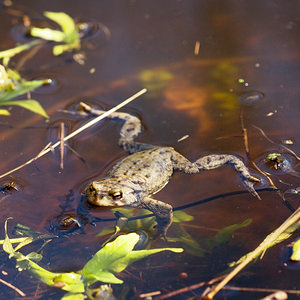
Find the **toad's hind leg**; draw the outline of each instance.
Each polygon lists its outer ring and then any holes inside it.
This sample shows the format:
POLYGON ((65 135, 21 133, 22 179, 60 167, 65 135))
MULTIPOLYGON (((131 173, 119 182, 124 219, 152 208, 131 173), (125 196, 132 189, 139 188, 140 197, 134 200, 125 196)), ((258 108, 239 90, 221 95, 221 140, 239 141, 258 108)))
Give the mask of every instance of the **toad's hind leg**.
POLYGON ((260 180, 250 174, 248 169, 240 159, 235 156, 231 155, 224 154, 216 155, 218 154, 208 155, 200 158, 194 162, 190 162, 190 161, 180 154, 175 151, 172 155, 173 168, 176 170, 182 171, 186 173, 198 173, 201 171, 214 169, 222 166, 226 164, 232 167, 240 176, 242 180, 244 185, 248 190, 250 192, 260 200, 260 197, 253 187, 254 183, 260 180))
MULTIPOLYGON (((142 131, 142 127, 141 120, 134 116, 127 113, 121 112, 114 112, 107 116, 107 118, 115 120, 123 121, 124 123, 120 131, 119 145, 123 148, 126 152, 131 153, 137 152, 143 150, 150 149, 156 147, 152 145, 135 142, 134 140, 142 131)), ((92 108, 84 103, 82 103, 83 108, 87 111, 93 114, 98 115, 102 115, 105 111, 92 108)))

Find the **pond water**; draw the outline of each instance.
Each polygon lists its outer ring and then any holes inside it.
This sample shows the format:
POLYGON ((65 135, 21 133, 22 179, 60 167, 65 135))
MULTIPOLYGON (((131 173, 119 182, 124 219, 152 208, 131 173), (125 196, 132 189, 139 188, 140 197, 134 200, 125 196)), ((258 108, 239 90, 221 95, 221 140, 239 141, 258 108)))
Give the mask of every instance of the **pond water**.
MULTIPOLYGON (((269 187, 268 181, 258 172, 247 158, 241 124, 241 117, 247 130, 251 159, 270 175, 274 183, 282 192, 299 186, 298 160, 280 146, 286 139, 294 142, 287 147, 300 154, 299 131, 299 34, 300 30, 299 1, 170 1, 163 4, 159 1, 63 1, 27 0, 25 5, 23 1, 13 1, 11 6, 0 5, 0 50, 4 50, 28 39, 24 36, 23 15, 28 16, 34 24, 49 24, 43 16, 44 11, 62 11, 93 26, 91 32, 82 42, 80 52, 85 58, 83 65, 75 62, 70 52, 54 58, 51 44, 44 45, 21 66, 22 54, 11 60, 10 67, 17 67, 26 79, 51 78, 53 83, 32 93, 32 98, 39 101, 50 116, 50 121, 18 107, 11 108, 11 117, 0 116, 0 165, 1 175, 37 155, 46 144, 59 139, 60 123, 64 123, 67 134, 85 124, 88 119, 65 113, 60 110, 74 110, 79 102, 83 101, 104 109, 109 109, 143 88, 148 88, 147 93, 127 106, 122 110, 140 117, 145 127, 138 141, 159 145, 170 145, 192 161, 207 153, 225 153, 240 156, 253 173, 263 179, 256 189, 269 187), (266 155, 277 151, 288 157, 294 170, 291 174, 270 168, 264 162, 266 155), (273 142, 269 141, 256 127, 260 128, 273 142)), ((125 285, 112 285, 117 299, 138 299, 140 294, 155 291, 166 293, 217 277, 227 269, 228 264, 252 250, 291 214, 291 207, 299 207, 299 196, 287 193, 287 206, 276 192, 268 190, 259 192, 262 202, 245 192, 238 175, 227 166, 195 175, 176 173, 168 185, 154 197, 177 207, 192 203, 201 202, 183 211, 193 216, 194 220, 180 224, 201 247, 222 228, 252 218, 252 223, 234 233, 229 241, 212 249, 202 257, 187 250, 181 254, 164 252, 136 263, 128 268, 119 276, 125 281, 125 285), (229 194, 234 191, 240 191, 234 195, 229 194), (201 201, 213 197, 211 201, 201 201)), ((4 222, 9 216, 14 218, 9 223, 9 235, 18 222, 38 232, 61 234, 56 221, 62 214, 75 216, 84 189, 90 181, 102 176, 119 159, 127 155, 117 144, 120 124, 110 121, 103 121, 71 139, 68 143, 81 157, 68 150, 64 157, 64 168, 60 169, 60 155, 58 150, 0 180, 1 186, 14 180, 19 190, 1 195, 0 226, 1 240, 4 236, 4 222)), ((78 271, 108 237, 96 235, 107 226, 113 228, 115 221, 109 221, 84 226, 84 232, 77 230, 53 240, 44 247, 42 264, 53 271, 78 271)), ((261 260, 240 273, 230 284, 237 287, 299 290, 299 266, 291 265, 286 257, 286 247, 296 236, 269 250, 261 260)), ((0 299, 60 299, 65 293, 40 283, 25 272, 17 272, 14 260, 8 261, 7 254, 0 252, 1 271, 6 271, 0 277, 21 289, 27 296, 23 297, 4 285, 0 286, 0 299)), ((214 299, 258 299, 269 293, 223 290, 214 299)), ((103 219, 115 219, 110 209, 91 209, 90 214, 103 219)), ((173 243, 157 239, 151 242, 151 247, 185 247, 181 242, 173 243)), ((197 289, 171 298, 184 299, 200 296, 203 290, 197 289)), ((181 236, 176 223, 168 232, 169 237, 181 236)), ((28 251, 37 250, 41 245, 32 245, 28 251)), ((300 296, 290 294, 288 299, 295 299, 300 296)))

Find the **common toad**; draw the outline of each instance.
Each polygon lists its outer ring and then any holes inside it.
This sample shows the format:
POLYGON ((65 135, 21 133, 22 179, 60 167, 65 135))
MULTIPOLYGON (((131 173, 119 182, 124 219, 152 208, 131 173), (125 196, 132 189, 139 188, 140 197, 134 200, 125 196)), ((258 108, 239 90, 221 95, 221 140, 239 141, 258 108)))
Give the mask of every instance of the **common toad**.
MULTIPOLYGON (((208 155, 191 162, 171 147, 163 147, 140 143, 134 141, 141 131, 141 122, 137 117, 119 111, 107 116, 112 119, 118 119, 124 122, 120 132, 119 145, 130 155, 115 164, 104 179, 92 182, 85 191, 88 201, 92 204, 99 206, 128 206, 148 209, 156 216, 157 226, 157 233, 166 236, 167 231, 171 224, 173 214, 171 205, 155 199, 151 197, 165 187, 174 171, 182 171, 186 173, 198 173, 201 171, 214 169, 222 166, 226 164, 230 165, 240 176, 245 187, 256 197, 260 198, 253 186, 254 182, 260 181, 250 174, 248 169, 240 159, 233 155, 223 154, 216 154, 208 155)), ((104 113, 104 111, 89 108, 90 112, 98 115, 104 113)))

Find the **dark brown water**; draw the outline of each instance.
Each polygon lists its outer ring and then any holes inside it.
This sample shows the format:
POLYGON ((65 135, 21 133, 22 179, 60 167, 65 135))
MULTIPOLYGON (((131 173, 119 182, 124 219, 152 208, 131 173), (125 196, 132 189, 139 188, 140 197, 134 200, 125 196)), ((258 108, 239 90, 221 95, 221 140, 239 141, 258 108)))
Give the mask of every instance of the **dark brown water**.
MULTIPOLYGON (((279 146, 283 140, 290 139, 295 143, 290 148, 299 154, 299 34, 300 30, 299 1, 171 1, 162 3, 158 1, 35 1, 13 1, 12 7, 0 9, 0 50, 7 49, 27 39, 22 35, 22 14, 28 15, 35 23, 44 22, 42 18, 43 11, 64 11, 73 17, 93 23, 96 31, 84 40, 80 52, 85 54, 87 60, 83 66, 73 61, 71 53, 53 58, 50 46, 44 46, 20 70, 27 79, 51 77, 54 81, 53 87, 45 87, 32 94, 33 98, 39 100, 50 116, 50 122, 46 124, 42 118, 20 108, 12 108, 10 117, 0 116, 0 171, 4 173, 33 157, 50 141, 55 142, 58 138, 60 122, 64 122, 68 133, 84 124, 86 120, 57 111, 70 108, 82 100, 108 109, 146 86, 148 93, 124 109, 140 116, 145 127, 139 140, 159 145, 170 145, 192 160, 206 153, 229 153, 238 155, 257 173, 246 158, 240 123, 241 109, 248 134, 251 158, 271 173, 261 161, 264 153, 283 152, 279 146), (276 144, 269 143, 253 125, 261 128, 276 144), (199 53, 194 53, 197 40, 200 44, 199 53), (190 137, 180 143, 176 141, 186 135, 190 137), (109 30, 110 36, 104 33, 105 27, 109 30), (88 71, 95 67, 94 75, 88 71)), ((135 299, 141 293, 159 290, 165 293, 216 277, 227 268, 227 264, 255 248, 269 233, 280 225, 291 213, 276 192, 260 192, 262 202, 247 193, 218 199, 184 210, 196 218, 184 228, 200 243, 224 227, 251 218, 251 225, 238 231, 230 242, 204 257, 197 257, 187 253, 171 255, 164 253, 133 265, 123 276, 129 290, 128 299, 135 299), (187 273, 187 279, 180 276, 181 272, 187 273)), ((60 169, 59 153, 48 155, 8 177, 0 180, 1 185, 13 179, 20 185, 20 190, 0 199, 1 239, 5 219, 11 216, 10 229, 18 222, 44 233, 48 232, 50 224, 65 210, 76 212, 82 190, 90 180, 100 175, 117 159, 126 155, 117 145, 119 125, 107 120, 72 139, 69 144, 84 158, 85 164, 69 151, 65 156, 64 169, 60 169), (74 196, 67 199, 71 189, 74 196)), ((243 189, 238 177, 229 167, 194 175, 175 174, 170 184, 155 197, 176 207, 208 198, 213 196, 243 189)), ((78 233, 52 241, 44 250, 44 265, 54 271, 79 270, 99 248, 102 239, 95 235, 104 227, 115 223, 107 222, 85 227, 85 234, 78 233)), ((230 283, 234 286, 285 289, 299 289, 299 269, 287 267, 282 263, 285 243, 267 252, 263 260, 253 265, 230 283)), ((29 299, 61 299, 63 292, 49 288, 15 269, 14 261, 7 262, 7 255, 1 253, 1 269, 9 273, 0 277, 23 289, 29 299)), ((299 178, 273 171, 272 180, 282 191, 299 186, 299 178)), ((226 291, 218 294, 215 299, 257 299, 265 293, 235 292, 226 291)), ((17 293, 4 286, 0 286, 0 299, 18 299, 17 293)), ((97 210, 94 214, 102 218, 114 218, 110 210, 97 210)), ((288 199, 295 208, 299 205, 299 198, 290 194, 288 199)), ((182 299, 201 294, 199 290, 176 297, 182 299)), ((117 299, 122 296, 122 287, 114 286, 117 299)), ((164 247, 164 241, 155 240, 151 247, 164 247)), ((21 57, 17 56, 10 64, 17 67, 21 57)), ((169 231, 170 237, 178 234, 173 226, 169 231)), ((297 160, 292 158, 292 167, 297 169, 297 160)), ((265 184, 257 187, 268 187, 266 179, 265 184)), ((297 299, 293 294, 288 299, 297 299)))

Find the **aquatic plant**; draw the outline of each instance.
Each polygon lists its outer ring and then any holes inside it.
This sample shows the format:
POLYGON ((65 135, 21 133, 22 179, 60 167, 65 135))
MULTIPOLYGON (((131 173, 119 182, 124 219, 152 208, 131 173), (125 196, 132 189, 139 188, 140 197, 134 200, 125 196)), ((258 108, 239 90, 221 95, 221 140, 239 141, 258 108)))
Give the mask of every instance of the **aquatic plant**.
MULTIPOLYGON (((31 99, 22 99, 12 100, 14 99, 27 94, 32 91, 43 85, 51 82, 49 79, 28 81, 21 77, 19 73, 11 69, 4 69, 6 68, 0 64, 0 106, 19 106, 38 114, 42 115, 44 118, 48 119, 49 117, 46 112, 37 100, 31 99)), ((10 115, 10 112, 6 109, 0 109, 0 115, 10 115)))
POLYGON ((121 284, 124 282, 115 275, 126 269, 129 265, 150 255, 164 251, 171 251, 177 253, 183 252, 183 248, 167 248, 140 250, 133 249, 139 240, 139 235, 135 233, 120 235, 110 242, 106 244, 87 262, 81 270, 74 272, 66 272, 62 273, 56 272, 51 272, 38 265, 35 261, 40 261, 42 258, 41 254, 34 252, 24 255, 18 251, 22 247, 30 243, 34 240, 32 236, 24 237, 17 241, 9 238, 7 232, 7 219, 5 225, 5 238, 2 242, 4 251, 9 254, 9 258, 14 258, 16 261, 16 267, 19 271, 26 270, 35 277, 47 285, 60 288, 69 292, 61 299, 84 299, 84 294, 90 294, 93 289, 92 285, 97 282, 101 282, 115 284, 121 284), (14 249, 13 242, 18 244, 14 249))

